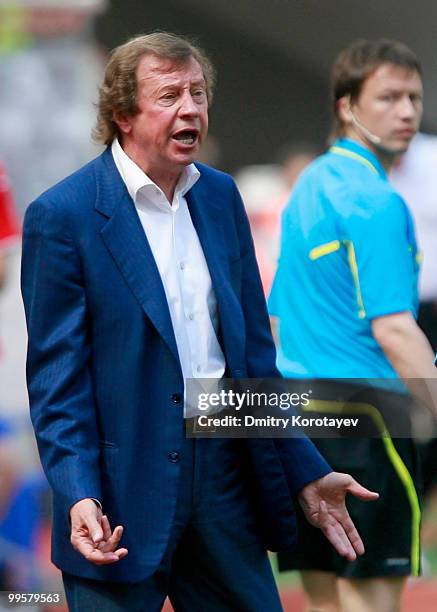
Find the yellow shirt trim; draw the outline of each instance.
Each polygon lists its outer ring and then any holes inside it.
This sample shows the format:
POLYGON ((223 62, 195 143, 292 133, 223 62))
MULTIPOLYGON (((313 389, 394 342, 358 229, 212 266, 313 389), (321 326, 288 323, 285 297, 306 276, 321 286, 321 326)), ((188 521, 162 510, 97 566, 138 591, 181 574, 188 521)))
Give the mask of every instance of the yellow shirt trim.
POLYGON ((369 160, 362 156, 350 150, 335 146, 331 146, 329 150, 330 152, 357 160, 369 168, 373 172, 379 175, 379 173, 377 169, 369 160))
POLYGON ((311 260, 315 260, 321 257, 334 252, 340 249, 340 243, 338 240, 334 240, 311 249, 309 256, 311 260))
POLYGON ((366 316, 361 290, 359 276, 358 267, 353 243, 349 240, 343 240, 344 244, 347 250, 347 256, 349 265, 353 279, 355 287, 357 303, 359 308, 358 313, 359 318, 364 319, 366 316))

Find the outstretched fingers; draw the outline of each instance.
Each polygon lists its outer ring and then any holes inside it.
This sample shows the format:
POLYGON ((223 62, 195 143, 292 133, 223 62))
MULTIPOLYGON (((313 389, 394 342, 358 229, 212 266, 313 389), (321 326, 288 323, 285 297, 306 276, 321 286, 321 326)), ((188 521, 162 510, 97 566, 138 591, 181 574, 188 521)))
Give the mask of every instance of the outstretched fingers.
POLYGON ((319 507, 319 513, 320 527, 325 535, 340 555, 345 557, 350 561, 354 561, 356 557, 364 552, 364 546, 348 514, 345 519, 339 520, 329 512, 325 501, 321 500, 319 507))
POLYGON ((361 555, 364 554, 365 550, 363 542, 349 514, 346 511, 346 516, 341 522, 343 528, 349 541, 357 555, 361 555))

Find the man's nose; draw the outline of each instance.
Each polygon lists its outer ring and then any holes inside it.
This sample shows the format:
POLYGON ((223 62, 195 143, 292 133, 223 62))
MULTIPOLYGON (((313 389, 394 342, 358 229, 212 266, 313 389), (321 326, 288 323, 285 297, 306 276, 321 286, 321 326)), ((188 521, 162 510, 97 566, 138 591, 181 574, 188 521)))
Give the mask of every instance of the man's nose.
POLYGON ((410 97, 411 96, 405 95, 400 101, 400 111, 399 109, 400 114, 403 119, 412 119, 416 118, 419 112, 420 112, 418 107, 410 97))
POLYGON ((192 96, 191 92, 185 92, 181 99, 181 103, 179 109, 179 113, 182 115, 198 115, 200 111, 199 106, 195 101, 192 96))

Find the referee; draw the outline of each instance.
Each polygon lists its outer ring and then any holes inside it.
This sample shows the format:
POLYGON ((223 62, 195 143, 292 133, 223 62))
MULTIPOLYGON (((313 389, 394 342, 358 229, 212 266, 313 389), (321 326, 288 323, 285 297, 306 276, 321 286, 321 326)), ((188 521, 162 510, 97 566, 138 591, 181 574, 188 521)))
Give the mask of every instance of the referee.
MULTIPOLYGON (((332 84, 335 117, 332 147, 308 167, 298 181, 283 215, 280 259, 269 302, 270 314, 278 319, 279 348, 278 366, 286 377, 385 379, 435 377, 431 347, 415 321, 418 302, 417 287, 419 260, 412 218, 406 204, 387 181, 387 174, 396 155, 405 151, 418 128, 422 114, 422 87, 421 68, 416 56, 402 43, 386 40, 356 42, 340 54, 333 67, 332 84)), ((394 440, 381 431, 381 438, 350 440, 321 440, 319 448, 336 470, 347 471, 382 494, 373 508, 353 505, 351 513, 366 541, 366 554, 354 563, 343 562, 325 546, 312 527, 300 521, 301 547, 296 555, 281 555, 281 569, 300 569, 310 609, 387 612, 399 609, 401 594, 408 575, 418 575, 420 568, 419 528, 420 524, 420 501, 415 448, 410 439, 394 440)), ((381 390, 372 408, 380 421, 381 411, 406 404, 407 396, 381 390)), ((326 407, 335 413, 335 404, 326 407)))

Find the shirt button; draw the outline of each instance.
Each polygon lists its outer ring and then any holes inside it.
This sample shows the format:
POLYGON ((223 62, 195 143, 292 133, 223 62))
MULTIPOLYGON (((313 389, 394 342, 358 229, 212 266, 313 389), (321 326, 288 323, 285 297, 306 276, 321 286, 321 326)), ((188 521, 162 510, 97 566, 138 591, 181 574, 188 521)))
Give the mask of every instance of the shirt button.
POLYGON ((177 463, 180 459, 180 453, 175 451, 173 451, 168 454, 169 461, 173 463, 177 463))
POLYGON ((183 270, 185 269, 185 262, 180 262, 180 269, 183 270))
POLYGON ((178 393, 174 393, 173 395, 172 393, 171 399, 174 404, 179 404, 181 401, 181 395, 178 393))
POLYGON ((194 315, 193 313, 189 313, 188 317, 190 321, 194 320, 194 315))
POLYGON ((196 369, 198 373, 199 372, 201 371, 201 367, 199 364, 196 369))

